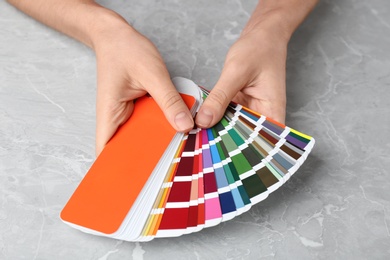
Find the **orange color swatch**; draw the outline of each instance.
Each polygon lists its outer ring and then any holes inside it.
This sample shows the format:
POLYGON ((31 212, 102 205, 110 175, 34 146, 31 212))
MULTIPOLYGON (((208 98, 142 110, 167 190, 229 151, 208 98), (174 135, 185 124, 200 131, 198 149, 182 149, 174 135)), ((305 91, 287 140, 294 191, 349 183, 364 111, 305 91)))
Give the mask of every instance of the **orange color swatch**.
MULTIPOLYGON (((169 145, 176 133, 166 119, 163 113, 152 98, 144 96, 136 101, 134 110, 130 120, 123 125, 109 142, 90 169, 64 208, 61 213, 61 219, 71 224, 102 233, 111 234, 118 230, 151 174, 169 145)), ((196 101, 194 97, 181 94, 188 107, 192 107, 196 101)))

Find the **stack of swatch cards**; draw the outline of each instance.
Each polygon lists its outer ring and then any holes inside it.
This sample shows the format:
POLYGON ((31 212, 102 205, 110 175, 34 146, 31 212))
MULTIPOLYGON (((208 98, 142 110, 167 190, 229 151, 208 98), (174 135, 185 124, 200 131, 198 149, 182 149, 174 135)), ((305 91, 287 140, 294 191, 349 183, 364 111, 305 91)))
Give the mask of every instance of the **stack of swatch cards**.
MULTIPOLYGON (((208 129, 195 128, 188 133, 177 133, 166 120, 163 113, 151 97, 146 96, 136 100, 134 111, 131 117, 117 132, 98 157, 77 188, 61 212, 61 219, 68 224, 85 232, 130 241, 147 241, 157 237, 172 237, 199 231, 231 219, 247 211, 255 204, 263 200, 287 181, 303 163, 310 152, 315 142, 313 138, 254 112, 238 104, 232 103, 228 107, 224 116, 218 124, 208 129)), ((190 80, 176 77, 173 81, 193 115, 194 115, 208 94, 207 90, 199 87, 190 80)))

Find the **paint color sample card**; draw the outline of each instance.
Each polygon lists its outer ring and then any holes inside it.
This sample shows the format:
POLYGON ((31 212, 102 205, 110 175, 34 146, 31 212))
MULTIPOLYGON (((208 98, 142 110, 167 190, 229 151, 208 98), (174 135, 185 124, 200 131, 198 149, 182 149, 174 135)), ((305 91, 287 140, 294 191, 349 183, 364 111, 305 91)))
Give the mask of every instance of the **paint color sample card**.
MULTIPOLYGON (((231 219, 249 210, 251 206, 261 201, 287 181, 298 169, 310 153, 315 142, 313 138, 288 127, 238 104, 231 103, 220 122, 210 129, 195 128, 188 133, 176 133, 167 121, 153 98, 145 96, 136 100, 134 111, 131 117, 117 132, 98 157, 61 212, 61 219, 66 223, 85 232, 130 241, 148 241, 156 237, 170 237, 193 233, 231 219)), ((182 78, 174 78, 173 81, 193 116, 210 93, 189 80, 182 78)))

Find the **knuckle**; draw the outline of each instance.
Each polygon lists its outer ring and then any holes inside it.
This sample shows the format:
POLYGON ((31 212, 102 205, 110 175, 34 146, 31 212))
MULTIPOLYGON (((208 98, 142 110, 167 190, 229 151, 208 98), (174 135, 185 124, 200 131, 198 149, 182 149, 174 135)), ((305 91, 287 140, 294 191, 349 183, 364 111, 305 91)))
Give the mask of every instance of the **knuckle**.
POLYGON ((170 110, 175 107, 179 105, 180 105, 182 100, 180 96, 175 90, 172 90, 165 93, 162 99, 162 106, 164 109, 165 110, 170 110))
POLYGON ((224 106, 229 100, 228 101, 228 97, 224 90, 220 89, 213 89, 210 94, 207 98, 206 101, 207 99, 209 103, 215 103, 220 106, 224 106))

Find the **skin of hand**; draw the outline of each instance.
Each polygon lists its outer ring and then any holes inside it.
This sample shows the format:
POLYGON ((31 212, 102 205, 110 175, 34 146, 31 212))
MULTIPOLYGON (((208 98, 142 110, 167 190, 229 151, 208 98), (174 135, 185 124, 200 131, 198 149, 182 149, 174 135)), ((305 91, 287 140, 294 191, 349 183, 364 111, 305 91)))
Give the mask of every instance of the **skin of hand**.
POLYGON ((119 126, 126 122, 133 110, 133 100, 149 93, 156 101, 173 127, 178 131, 189 131, 194 125, 193 119, 189 111, 172 83, 164 62, 155 46, 145 37, 131 28, 126 26, 122 29, 111 30, 95 46, 97 61, 98 87, 97 94, 97 118, 96 141, 96 151, 98 155, 105 145, 114 134, 119 126))
POLYGON ((97 94, 96 111, 97 117, 96 122, 96 154, 98 155, 120 126, 127 121, 133 110, 133 100, 148 93, 153 97, 164 113, 168 121, 177 131, 186 132, 193 128, 194 122, 192 116, 184 102, 172 83, 167 69, 160 54, 152 42, 134 29, 120 16, 116 13, 99 5, 91 0, 69 0, 65 1, 59 0, 8 0, 12 5, 41 22, 82 42, 93 49, 96 53, 97 65, 97 94))
POLYGON ((198 126, 206 128, 211 126, 220 120, 228 104, 232 100, 253 110, 259 112, 280 122, 284 123, 285 119, 286 96, 285 73, 285 67, 287 51, 287 43, 285 40, 273 39, 265 32, 249 33, 244 35, 232 46, 227 55, 224 67, 220 77, 218 81, 198 113, 196 118, 196 122, 198 126))
POLYGON ((213 126, 220 120, 228 104, 232 100, 264 115, 282 123, 285 123, 286 107, 286 69, 287 47, 290 37, 298 26, 315 6, 318 0, 260 0, 255 10, 238 40, 230 49, 227 55, 221 76, 200 109, 196 117, 196 124, 201 127, 206 128, 213 126))
MULTIPOLYGON (((99 154, 118 128, 129 118, 133 110, 133 100, 144 95, 148 92, 156 101, 173 127, 178 131, 189 131, 193 126, 193 120, 187 108, 171 82, 168 71, 156 47, 146 38, 129 25, 124 19, 114 12, 99 5, 92 0, 6 0, 11 4, 37 20, 82 42, 93 49, 96 53, 98 78, 97 106, 96 154, 99 154)), ((287 44, 292 33, 314 6, 317 0, 260 0, 240 38, 232 47, 228 53, 220 79, 201 108, 196 118, 198 126, 206 128, 218 123, 231 99, 282 122, 285 116, 285 68, 287 44)))

